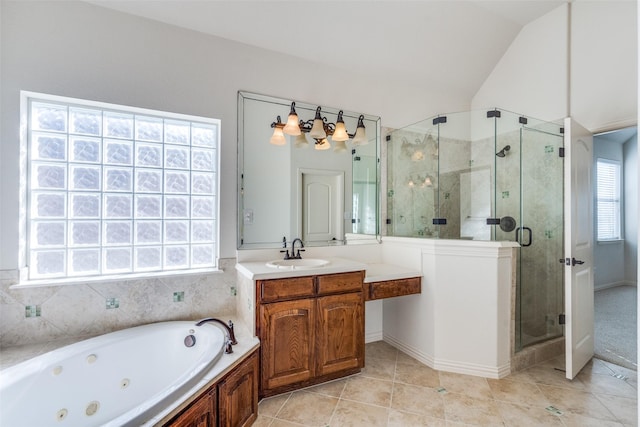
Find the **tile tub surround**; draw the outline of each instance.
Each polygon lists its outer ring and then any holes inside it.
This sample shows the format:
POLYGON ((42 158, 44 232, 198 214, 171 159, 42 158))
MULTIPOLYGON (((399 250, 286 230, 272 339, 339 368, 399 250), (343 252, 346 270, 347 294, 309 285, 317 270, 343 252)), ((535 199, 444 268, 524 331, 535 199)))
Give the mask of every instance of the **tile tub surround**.
POLYGON ((360 374, 290 393, 281 394, 261 401, 255 427, 310 426, 453 426, 486 425, 499 426, 637 426, 637 373, 594 358, 573 381, 565 380, 561 362, 556 359, 544 362, 500 380, 488 379, 433 370, 382 341, 366 344, 366 366, 360 374))
POLYGON ((189 320, 208 317, 214 314, 222 316, 236 314, 236 303, 234 292, 236 285, 235 259, 220 259, 220 272, 212 273, 73 285, 65 285, 18 289, 9 289, 16 281, 15 271, 0 271, 0 348, 33 344, 44 344, 57 340, 69 340, 74 341, 138 325, 169 320, 189 320), (39 316, 27 317, 27 306, 40 307, 39 316), (117 308, 108 308, 107 300, 112 301, 117 308), (176 293, 184 292, 183 298, 174 298, 176 293))

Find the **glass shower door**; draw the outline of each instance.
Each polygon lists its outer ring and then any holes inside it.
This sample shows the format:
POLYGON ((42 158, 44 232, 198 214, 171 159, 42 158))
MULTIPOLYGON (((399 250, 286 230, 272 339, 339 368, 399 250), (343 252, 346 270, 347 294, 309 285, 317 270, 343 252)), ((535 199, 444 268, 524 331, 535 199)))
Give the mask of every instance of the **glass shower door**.
POLYGON ((563 255, 563 159, 560 155, 560 150, 563 146, 563 135, 542 128, 542 123, 539 127, 525 126, 521 128, 520 156, 521 180, 521 192, 520 196, 521 218, 516 230, 516 239, 521 245, 518 258, 518 291, 516 295, 516 334, 516 351, 533 344, 563 335, 562 327, 559 323, 559 316, 563 309, 563 265, 558 261, 563 255))

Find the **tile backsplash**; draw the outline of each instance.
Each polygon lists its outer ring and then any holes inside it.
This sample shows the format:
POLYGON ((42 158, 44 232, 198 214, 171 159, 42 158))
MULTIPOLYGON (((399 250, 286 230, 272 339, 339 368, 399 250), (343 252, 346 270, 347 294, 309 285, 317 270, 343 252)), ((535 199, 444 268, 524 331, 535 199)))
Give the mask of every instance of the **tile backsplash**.
POLYGON ((236 286, 235 258, 219 260, 222 272, 113 282, 29 288, 17 290, 8 288, 16 282, 16 274, 10 271, 0 271, 0 347, 43 343, 60 339, 80 339, 148 323, 171 320, 196 320, 202 317, 231 315, 235 314, 236 301, 233 290, 236 286))

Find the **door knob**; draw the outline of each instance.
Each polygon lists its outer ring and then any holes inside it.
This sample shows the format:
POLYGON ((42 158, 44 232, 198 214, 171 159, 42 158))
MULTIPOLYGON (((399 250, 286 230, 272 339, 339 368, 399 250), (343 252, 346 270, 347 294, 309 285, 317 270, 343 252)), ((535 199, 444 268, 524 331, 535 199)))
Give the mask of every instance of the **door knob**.
POLYGON ((585 264, 584 263, 584 261, 580 260, 576 260, 575 258, 572 258, 572 266, 579 265, 585 264))

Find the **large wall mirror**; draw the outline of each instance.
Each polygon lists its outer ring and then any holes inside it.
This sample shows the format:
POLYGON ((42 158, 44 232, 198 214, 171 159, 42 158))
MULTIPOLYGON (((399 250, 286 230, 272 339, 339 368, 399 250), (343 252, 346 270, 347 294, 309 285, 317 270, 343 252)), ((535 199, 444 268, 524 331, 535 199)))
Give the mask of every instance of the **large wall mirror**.
MULTIPOLYGON (((379 242, 380 118, 344 110, 342 117, 350 138, 345 145, 328 138, 329 148, 322 151, 309 131, 297 137, 285 135, 281 146, 270 143, 278 115, 285 124, 293 101, 300 121, 308 122, 308 131, 319 107, 302 102, 243 92, 238 92, 238 181, 239 185, 238 210, 238 249, 276 248, 281 246, 285 237, 288 242, 299 236, 306 246, 325 246, 358 243, 379 242), (353 144, 353 138, 358 125, 364 125, 365 137, 353 144)), ((321 116, 329 127, 336 123, 340 109, 321 106, 321 116)))

